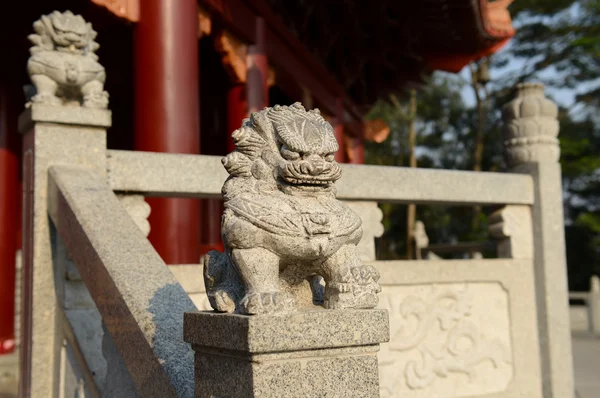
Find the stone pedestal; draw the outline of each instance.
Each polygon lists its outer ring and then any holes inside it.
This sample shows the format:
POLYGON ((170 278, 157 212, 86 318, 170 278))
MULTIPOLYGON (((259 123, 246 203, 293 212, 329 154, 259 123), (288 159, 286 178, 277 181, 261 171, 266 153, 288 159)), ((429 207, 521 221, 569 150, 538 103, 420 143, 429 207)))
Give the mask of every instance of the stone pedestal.
POLYGON ((274 316, 251 316, 210 312, 185 313, 184 340, 192 344, 195 354, 195 394, 196 398, 207 397, 375 397, 379 396, 379 380, 377 355, 380 343, 389 341, 389 326, 387 310, 321 310, 274 316))
POLYGON ((63 106, 34 103, 19 117, 19 128, 23 135, 23 249, 21 291, 21 332, 20 389, 23 397, 59 397, 60 359, 63 341, 63 311, 65 291, 72 286, 65 286, 64 274, 65 270, 55 264, 52 247, 56 242, 56 237, 50 226, 48 215, 48 168, 56 164, 87 166, 101 175, 106 175, 106 130, 111 124, 111 111, 104 109, 95 109, 72 106, 63 106))

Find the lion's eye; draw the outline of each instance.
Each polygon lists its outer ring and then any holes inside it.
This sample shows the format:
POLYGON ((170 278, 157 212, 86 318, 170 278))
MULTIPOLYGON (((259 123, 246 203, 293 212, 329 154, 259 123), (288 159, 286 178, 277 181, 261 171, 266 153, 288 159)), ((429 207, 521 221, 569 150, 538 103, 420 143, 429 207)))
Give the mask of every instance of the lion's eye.
POLYGON ((334 155, 335 154, 332 153, 328 154, 324 157, 326 161, 331 162, 334 160, 334 155))
POLYGON ((281 149, 281 151, 280 151, 283 158, 287 160, 296 160, 300 158, 300 154, 299 154, 296 152, 290 151, 286 149, 281 149))

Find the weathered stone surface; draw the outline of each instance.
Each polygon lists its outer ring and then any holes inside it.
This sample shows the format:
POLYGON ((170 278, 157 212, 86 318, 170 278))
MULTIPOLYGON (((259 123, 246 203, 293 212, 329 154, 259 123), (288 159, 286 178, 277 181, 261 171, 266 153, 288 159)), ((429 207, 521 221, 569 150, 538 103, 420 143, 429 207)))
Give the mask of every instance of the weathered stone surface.
POLYGON ((531 208, 528 206, 514 206, 507 206, 495 212, 489 216, 489 232, 490 236, 499 240, 497 250, 499 258, 508 258, 529 259, 533 259, 533 236, 531 214, 531 208))
POLYGON ((512 378, 513 366, 508 299, 508 294, 499 282, 434 284, 427 284, 387 287, 385 308, 389 308, 393 317, 391 333, 393 340, 384 345, 381 362, 381 374, 385 380, 383 396, 437 397, 474 396, 504 391, 512 378), (404 377, 398 377, 398 369, 403 369, 404 377))
POLYGON ((91 24, 86 22, 80 15, 75 16, 72 12, 68 11, 62 13, 56 11, 43 16, 33 24, 36 34, 29 35, 29 39, 34 45, 30 50, 31 55, 27 65, 28 72, 32 82, 36 88, 37 94, 32 98, 32 102, 54 105, 75 104, 90 108, 108 108, 108 93, 104 91, 104 84, 106 77, 104 68, 98 61, 98 56, 94 53, 100 46, 94 40, 97 34, 92 28, 91 24))
POLYGON ((349 201, 345 204, 356 213, 361 218, 362 222, 363 235, 357 247, 361 261, 372 261, 376 260, 375 238, 381 237, 384 231, 384 227, 382 223, 383 213, 376 202, 354 201, 349 201))
POLYGON ((185 313, 184 340, 195 345, 223 349, 259 353, 306 350, 362 345, 378 344, 388 340, 389 332, 387 321, 387 312, 383 310, 348 310, 331 311, 321 310, 273 316, 250 316, 234 314, 224 314, 213 312, 205 312, 185 313))
POLYGON ((590 284, 590 293, 588 305, 589 315, 589 331, 594 334, 600 335, 600 277, 596 275, 591 277, 590 284))
POLYGON ((7 398, 16 398, 18 391, 18 371, 19 359, 18 352, 14 352, 12 353, 0 355, 0 397, 7 398))
MULTIPOLYGON (((533 182, 530 176, 524 175, 489 172, 478 172, 451 170, 440 170, 383 166, 345 164, 341 166, 343 177, 336 183, 337 198, 343 200, 364 200, 380 202, 437 204, 442 205, 492 204, 520 204, 531 205, 533 201, 533 182)), ((202 156, 131 151, 108 150, 109 184, 116 191, 143 192, 148 196, 162 196, 220 198, 221 188, 228 176, 221 164, 221 157, 204 155, 202 156)))
POLYGON ((390 342, 381 345, 379 356, 380 392, 382 397, 413 398, 438 397, 442 398, 483 396, 509 398, 542 398, 538 332, 536 324, 535 293, 531 288, 533 282, 532 259, 516 260, 496 259, 492 260, 405 261, 380 261, 376 263, 381 275, 382 290, 379 307, 388 310, 390 321, 390 342))
POLYGON ((232 135, 236 150, 223 158, 223 164, 230 175, 222 189, 225 208, 222 220, 222 234, 226 253, 211 251, 204 258, 205 283, 210 303, 216 311, 250 314, 273 314, 304 310, 318 304, 330 309, 357 308, 372 308, 377 304, 378 280, 379 276, 373 267, 361 264, 357 248, 362 236, 361 221, 359 216, 335 197, 335 182, 341 175, 341 169, 333 157, 338 147, 331 125, 324 120, 318 110, 306 111, 299 102, 291 106, 277 106, 254 113, 232 135), (326 284, 318 283, 321 278, 326 284))
POLYGON ((48 211, 91 294, 116 347, 123 358, 140 396, 188 397, 193 395, 193 352, 183 340, 183 327, 182 320, 184 312, 196 310, 194 306, 141 231, 128 214, 102 176, 86 168, 54 166, 49 173, 48 211))
POLYGON ((121 203, 139 228, 146 237, 149 235, 151 227, 148 218, 151 212, 150 205, 145 200, 144 196, 140 195, 117 195, 121 203))
POLYGON ((522 163, 535 162, 555 162, 559 160, 560 149, 558 143, 559 124, 557 119, 558 107, 551 101, 544 97, 543 85, 536 83, 524 83, 517 85, 516 98, 504 106, 503 111, 505 143, 505 156, 507 163, 511 167, 522 163))
POLYGON ((187 313, 185 317, 185 340, 191 343, 196 352, 195 369, 196 397, 371 397, 378 396, 377 351, 380 343, 388 340, 388 325, 387 312, 379 310, 320 310, 316 311, 275 316, 251 316, 205 312, 187 313))
POLYGON ((62 322, 57 306, 62 304, 63 279, 55 277, 51 245, 51 233, 47 211, 48 168, 53 164, 80 164, 96 171, 101 176, 105 176, 106 170, 106 117, 110 123, 110 112, 105 110, 81 108, 51 107, 35 103, 22 116, 21 126, 25 127, 23 141, 24 209, 23 275, 22 294, 25 299, 21 321, 21 345, 28 346, 21 350, 21 384, 24 392, 30 392, 32 396, 54 396, 58 393, 59 367, 59 357, 62 344, 62 322), (83 121, 78 125, 69 125, 74 118, 83 121), (50 109, 59 110, 54 116, 50 109))
POLYGON ((543 96, 543 86, 538 84, 526 84, 517 86, 517 97, 503 109, 507 139, 505 146, 507 161, 513 173, 527 174, 533 177, 534 185, 534 202, 532 210, 535 286, 542 363, 542 382, 544 390, 544 397, 561 398, 573 397, 574 392, 572 350, 569 343, 571 334, 569 316, 562 193, 561 174, 559 159, 557 106, 543 96))
POLYGON ((168 268, 190 298, 198 310, 213 310, 208 300, 204 284, 203 271, 203 264, 182 264, 180 265, 169 265, 168 268))

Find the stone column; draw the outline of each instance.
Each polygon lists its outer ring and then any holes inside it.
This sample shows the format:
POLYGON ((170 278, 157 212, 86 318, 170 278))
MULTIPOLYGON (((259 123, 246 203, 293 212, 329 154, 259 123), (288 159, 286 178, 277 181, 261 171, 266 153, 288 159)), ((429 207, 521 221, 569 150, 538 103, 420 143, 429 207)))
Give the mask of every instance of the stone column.
POLYGON ((592 334, 596 334, 600 335, 600 277, 596 275, 591 277, 590 284, 590 288, 588 304, 588 309, 590 313, 589 320, 589 329, 592 334))
POLYGON ((224 397, 379 397, 379 380, 377 354, 380 343, 389 341, 389 324, 387 310, 323 310, 274 316, 254 316, 222 314, 211 312, 186 313, 184 323, 184 339, 191 344, 195 352, 195 398, 224 397))
POLYGON ((92 167, 102 174, 106 174, 106 129, 111 123, 110 110, 56 106, 34 103, 21 117, 20 128, 24 135, 24 193, 23 282, 21 360, 21 386, 24 396, 56 396, 58 389, 58 359, 63 337, 57 292, 62 281, 56 280, 52 260, 50 226, 47 211, 47 190, 48 168, 54 164, 82 164, 92 167))
MULTIPOLYGON (((200 150, 199 109, 198 21, 197 0, 145 0, 140 2, 140 18, 135 28, 135 149, 142 151, 197 154, 200 150)), ((148 202, 154 210, 150 216, 151 231, 149 238, 156 250, 167 264, 196 263, 199 257, 200 229, 200 201, 196 199, 176 198, 149 198, 148 202)))
POLYGON ((56 11, 35 22, 34 26, 35 34, 28 36, 33 45, 27 67, 32 82, 36 89, 36 94, 19 120, 19 129, 23 134, 23 249, 20 372, 20 397, 59 397, 60 352, 63 341, 63 323, 62 308, 64 296, 64 270, 57 269, 56 254, 51 248, 57 241, 55 230, 50 226, 47 203, 48 173, 49 166, 74 164, 88 166, 101 175, 106 175, 106 130, 111 124, 111 113, 107 108, 108 96, 103 87, 106 75, 95 52, 99 46, 94 40, 96 33, 82 18, 69 12, 60 13, 56 11), (55 33, 49 31, 48 23, 60 24, 67 31, 72 28, 85 32, 86 41, 83 48, 73 45, 66 46, 72 36, 62 33, 61 44, 54 41, 55 33), (61 90, 67 84, 70 90, 61 90))
POLYGON ((573 397, 574 390, 566 265, 561 177, 561 168, 558 161, 560 153, 558 138, 559 126, 557 119, 557 105, 544 97, 543 85, 527 83, 517 86, 515 99, 506 105, 503 110, 505 125, 505 158, 511 172, 529 174, 533 177, 535 201, 532 210, 535 285, 536 293, 544 398, 564 398, 573 397))

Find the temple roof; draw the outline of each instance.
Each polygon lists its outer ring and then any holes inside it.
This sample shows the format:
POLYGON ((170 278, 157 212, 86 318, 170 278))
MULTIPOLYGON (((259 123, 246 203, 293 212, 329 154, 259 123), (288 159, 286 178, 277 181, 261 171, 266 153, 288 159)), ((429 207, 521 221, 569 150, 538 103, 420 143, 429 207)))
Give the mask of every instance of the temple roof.
POLYGON ((421 76, 437 69, 457 73, 469 62, 494 53, 515 34, 507 8, 513 0, 415 0, 409 1, 387 0, 324 1, 302 0, 293 1, 267 0, 268 4, 290 30, 317 59, 321 61, 343 86, 356 104, 367 106, 388 92, 398 90, 412 82, 418 82, 421 76))

